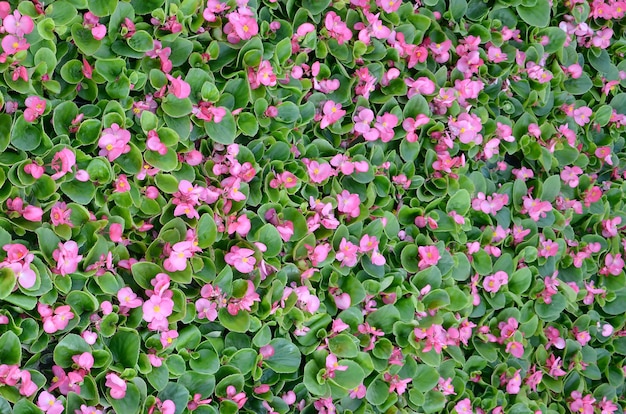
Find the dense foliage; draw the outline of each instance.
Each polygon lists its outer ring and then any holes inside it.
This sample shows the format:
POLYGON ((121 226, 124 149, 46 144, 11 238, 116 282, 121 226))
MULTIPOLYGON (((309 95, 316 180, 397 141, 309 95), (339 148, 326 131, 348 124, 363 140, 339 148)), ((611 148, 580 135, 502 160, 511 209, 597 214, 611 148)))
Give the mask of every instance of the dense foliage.
POLYGON ((626 66, 625 1, 609 0, 413 0, 66 0, 48 1, 0 1, 0 246, 0 412, 59 414, 356 412, 493 413, 623 413, 626 366, 625 182, 626 66))

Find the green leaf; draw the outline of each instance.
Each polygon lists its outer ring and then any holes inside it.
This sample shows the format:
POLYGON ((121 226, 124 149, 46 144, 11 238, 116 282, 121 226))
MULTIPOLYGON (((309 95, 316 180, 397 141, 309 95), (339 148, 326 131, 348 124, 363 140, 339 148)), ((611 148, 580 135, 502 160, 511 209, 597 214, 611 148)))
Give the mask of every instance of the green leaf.
POLYGON ((107 399, 115 411, 116 413, 139 414, 141 411, 141 395, 139 390, 137 386, 132 382, 127 381, 127 389, 124 398, 120 399, 115 399, 111 397, 109 391, 106 394, 107 399))
POLYGON ((607 301, 607 303, 602 307, 603 311, 610 315, 623 315, 626 311, 626 287, 616 291, 615 294, 615 298, 611 301, 607 301))
POLYGON ((303 9, 307 10, 310 14, 314 16, 320 13, 328 8, 332 0, 303 0, 302 5, 303 9))
POLYGON ((538 27, 547 27, 550 21, 551 9, 550 5, 548 0, 537 0, 536 4, 532 7, 528 7, 521 5, 516 6, 516 9, 519 15, 525 22, 531 26, 538 27))
POLYGON ((163 101, 161 107, 166 114, 173 118, 178 118, 186 116, 190 114, 193 107, 190 98, 179 99, 174 96, 170 94, 166 96, 163 101))
POLYGON ((464 215, 468 212, 471 204, 471 197, 468 191, 463 189, 460 189, 449 199, 446 208, 446 212, 456 211, 457 214, 464 215))
POLYGON ((134 368, 138 361, 141 342, 139 335, 136 331, 123 328, 120 328, 116 334, 110 339, 109 348, 111 351, 114 362, 120 363, 123 366, 129 368, 134 368))
POLYGON ((425 395, 425 399, 424 404, 422 407, 425 413, 429 414, 432 413, 441 412, 445 406, 446 402, 446 398, 441 391, 430 390, 425 395))
POLYGON ((198 351, 198 357, 190 360, 190 366, 193 370, 201 373, 212 374, 216 373, 219 369, 220 365, 220 361, 218 355, 211 349, 202 349, 198 351))
POLYGON ((162 171, 166 172, 170 172, 175 170, 179 163, 177 155, 175 151, 169 148, 166 153, 162 155, 155 151, 147 150, 144 154, 146 162, 162 171))
POLYGON ((237 121, 237 125, 243 134, 247 136, 252 137, 256 135, 259 129, 259 125, 256 118, 252 113, 244 112, 238 115, 237 121))
POLYGON ((248 312, 244 311, 239 311, 236 315, 232 315, 228 312, 226 308, 221 308, 218 313, 218 317, 221 324, 227 329, 231 331, 236 332, 244 333, 248 331, 250 327, 250 316, 248 312))
POLYGON ((265 363, 273 370, 278 373, 284 373, 286 374, 296 372, 300 366, 301 360, 301 355, 298 347, 288 340, 281 338, 276 338, 271 341, 269 345, 273 346, 274 353, 270 358, 265 359, 265 363))
POLYGON ((204 249, 210 247, 214 242, 216 238, 217 234, 217 228, 215 222, 213 218, 210 214, 203 214, 200 218, 197 225, 196 232, 198 235, 198 247, 204 249))
POLYGON ((21 365, 22 352, 21 345, 20 341, 17 335, 12 331, 6 331, 0 338, 0 360, 3 364, 12 365, 21 365))
POLYGON ((85 28, 82 24, 77 23, 71 26, 71 31, 72 37, 76 45, 85 55, 90 56, 94 54, 100 47, 101 41, 96 40, 89 29, 85 28))
POLYGON ((137 30, 133 36, 128 39, 128 45, 135 51, 144 53, 153 49, 154 47, 154 41, 151 35, 147 32, 143 30, 137 30))
POLYGON ((22 398, 14 404, 13 411, 14 414, 41 414, 42 410, 38 408, 35 404, 28 400, 22 398))
POLYGON ((82 353, 91 351, 90 347, 83 338, 78 335, 70 333, 65 336, 56 346, 53 353, 53 359, 55 363, 63 368, 67 368, 71 366, 73 362, 72 360, 72 356, 82 354, 82 353))
POLYGON ((450 12, 454 20, 457 21, 463 17, 464 17, 468 8, 468 5, 466 0, 450 0, 450 12))
POLYGON ((89 0, 88 5, 89 3, 89 10, 95 15, 99 17, 105 17, 111 15, 115 10, 117 6, 118 0, 89 0))
POLYGON ((7 267, 0 269, 0 299, 3 299, 10 295, 14 288, 17 282, 17 278, 14 272, 10 268, 7 267))
POLYGON ((344 359, 338 361, 339 366, 347 367, 347 369, 343 371, 335 371, 335 376, 332 381, 341 387, 347 390, 352 390, 362 384, 365 376, 364 372, 360 365, 353 361, 344 359))
POLYGON ((511 292, 519 295, 525 292, 530 286, 532 282, 532 274, 529 268, 525 267, 519 269, 511 274, 510 278, 509 276, 508 288, 511 292))
POLYGON ((78 109, 77 105, 73 102, 69 101, 65 101, 54 108, 52 121, 54 129, 57 134, 60 135, 64 134, 69 135, 69 127, 72 121, 78 113, 78 109))
POLYGON ((136 283, 141 287, 145 289, 151 289, 152 287, 150 282, 158 273, 162 273, 163 269, 159 265, 149 262, 139 262, 132 265, 131 270, 133 276, 136 283))
POLYGON ((575 95, 581 95, 587 92, 592 88, 593 84, 590 78, 586 73, 582 73, 580 77, 576 79, 571 78, 564 81, 564 86, 566 91, 575 95))
POLYGON ((11 144, 17 149, 24 151, 32 151, 40 146, 43 133, 40 128, 34 124, 27 122, 23 116, 19 116, 14 125, 11 132, 11 144))
POLYGON ((91 201, 95 195, 96 189, 94 185, 90 181, 82 182, 75 180, 63 182, 60 187, 61 191, 74 202, 81 205, 88 205, 91 201))
POLYGON ((418 247, 413 244, 409 244, 404 247, 401 252, 401 262, 402 266, 407 272, 411 273, 415 273, 419 270, 418 263, 419 263, 418 256, 418 247))
POLYGON ((283 246, 283 242, 278 231, 274 225, 267 223, 259 229, 257 235, 258 241, 266 245, 267 249, 263 254, 264 256, 269 257, 274 257, 278 255, 282 250, 283 246))
POLYGON ((219 123, 213 122, 205 122, 205 130, 208 136, 215 142, 227 145, 233 143, 235 139, 237 131, 235 121, 231 113, 228 111, 219 123))
POLYGON ((336 336, 329 339, 328 343, 329 349, 332 353, 338 357, 343 358, 355 358, 358 354, 359 349, 352 336, 345 334, 340 334, 336 336))
POLYGON ((379 376, 367 387, 366 397, 367 401, 376 406, 381 405, 386 401, 389 395, 389 387, 388 383, 384 382, 379 376))
POLYGON ((417 365, 416 374, 413 377, 412 385, 417 389, 422 392, 427 392, 433 389, 437 385, 439 378, 439 374, 435 368, 429 366, 424 364, 417 365))
POLYGON ((97 73, 103 77, 109 82, 117 82, 119 77, 122 73, 126 67, 126 60, 119 58, 114 58, 112 59, 96 59, 95 65, 95 69, 97 73))
POLYGON ((386 333, 391 333, 394 323, 400 320, 400 314, 396 307, 392 305, 384 305, 369 315, 368 314, 367 321, 370 326, 374 327, 381 330, 386 333))
POLYGON ((169 400, 173 401, 176 407, 175 414, 180 414, 184 411, 186 411, 188 401, 190 400, 189 392, 186 388, 179 384, 170 382, 159 394, 159 397, 161 401, 169 400))
POLYGON ((561 181, 560 176, 554 175, 546 179, 542 184, 542 190, 540 198, 542 201, 546 201, 553 202, 558 194, 560 193, 561 187, 561 181))

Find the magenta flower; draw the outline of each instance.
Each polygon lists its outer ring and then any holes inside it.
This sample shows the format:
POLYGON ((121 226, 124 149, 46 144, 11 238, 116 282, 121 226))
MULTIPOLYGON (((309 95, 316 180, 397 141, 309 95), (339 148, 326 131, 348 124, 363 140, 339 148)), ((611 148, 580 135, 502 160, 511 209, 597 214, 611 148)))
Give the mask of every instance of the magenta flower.
POLYGON ((225 255, 225 260, 228 264, 233 266, 242 273, 248 273, 252 271, 257 260, 253 257, 254 251, 250 249, 245 248, 241 248, 237 246, 232 246, 230 252, 225 255))
POLYGON ((125 381, 118 376, 117 374, 113 373, 108 373, 106 376, 106 380, 105 385, 110 391, 111 397, 115 399, 121 399, 125 397, 127 389, 127 385, 125 381))
POLYGON ((123 154, 130 152, 131 148, 128 144, 130 141, 131 135, 129 131, 121 128, 117 123, 113 123, 110 128, 103 129, 103 134, 99 140, 98 145, 101 149, 99 153, 100 156, 106 156, 109 161, 113 161, 123 154))
POLYGON ((59 242, 58 247, 59 248, 54 250, 53 257, 57 262, 56 266, 52 271, 63 276, 76 272, 78 267, 78 263, 82 260, 83 256, 78 254, 78 244, 71 240, 64 243, 59 242))
POLYGON ((341 109, 341 104, 329 100, 324 103, 323 109, 323 114, 322 119, 320 123, 320 128, 324 129, 330 125, 340 120, 346 113, 346 111, 341 109))
POLYGON ((173 94, 177 99, 183 99, 189 97, 191 91, 191 87, 186 81, 182 80, 180 75, 176 78, 168 74, 166 76, 170 83, 168 89, 169 93, 173 94))
POLYGON ((29 96, 25 101, 26 108, 24 112, 24 119, 28 122, 33 122, 39 117, 43 114, 46 108, 46 100, 41 98, 37 96, 29 96))

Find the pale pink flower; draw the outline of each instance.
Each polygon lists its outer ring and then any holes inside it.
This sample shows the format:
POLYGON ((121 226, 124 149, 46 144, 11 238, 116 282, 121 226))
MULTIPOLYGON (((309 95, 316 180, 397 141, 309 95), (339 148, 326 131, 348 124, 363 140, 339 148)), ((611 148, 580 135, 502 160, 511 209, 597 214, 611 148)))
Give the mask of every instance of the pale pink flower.
POLYGON ((521 358, 522 357, 524 353, 524 348, 523 346, 520 342, 514 341, 513 342, 509 342, 506 346, 506 347, 505 351, 517 358, 521 358))
POLYGON ((64 412, 64 407, 61 401, 56 399, 53 395, 46 391, 42 391, 37 400, 37 405, 41 410, 47 414, 60 414, 64 412))
POLYGON ((130 287, 124 287, 119 290, 117 294, 117 298, 119 301, 121 306, 131 309, 139 307, 143 305, 143 300, 134 293, 130 287))
POLYGON ((325 28, 327 29, 329 36, 337 40, 338 44, 341 45, 348 41, 352 38, 352 34, 351 30, 347 27, 346 23, 341 20, 341 17, 337 15, 334 11, 331 11, 326 14, 325 19, 325 28))
POLYGON ((308 163, 307 169, 311 182, 316 183, 322 183, 332 175, 334 174, 334 170, 330 164, 325 162, 321 163, 317 161, 313 160, 308 163))
POLYGON ((238 43, 242 40, 248 40, 257 35, 259 31, 258 24, 251 10, 246 7, 239 7, 236 12, 232 12, 227 15, 228 22, 224 27, 224 32, 227 36, 228 41, 232 43, 238 43))
POLYGON ((88 372, 90 371, 94 364, 94 359, 93 355, 89 352, 84 352, 81 354, 72 356, 72 360, 79 368, 84 370, 88 372))
POLYGON ((7 33, 21 37, 32 32, 34 28, 34 24, 32 18, 26 15, 22 15, 18 10, 14 10, 13 13, 6 16, 3 21, 2 24, 6 32, 7 33))
POLYGON ((348 368, 348 366, 344 366, 339 364, 336 356, 331 353, 326 358, 326 371, 325 378, 335 378, 335 371, 346 371, 348 368))
POLYGON ((583 171, 580 167, 576 166, 572 167, 568 166, 565 166, 560 174, 561 179, 567 183, 571 188, 577 187, 579 182, 579 175, 583 173, 583 171))
POLYGON ((493 293, 498 292, 501 286, 508 283, 508 275, 503 271, 499 271, 494 274, 486 277, 483 283, 483 288, 488 292, 493 293))
POLYGON ((346 266, 351 267, 357 264, 358 257, 357 255, 358 251, 358 247, 350 242, 344 237, 340 243, 339 250, 336 254, 335 259, 341 261, 341 267, 346 266))
POLYGON ((357 218, 360 214, 360 206, 361 202, 358 194, 350 194, 347 190, 343 190, 340 194, 337 195, 337 200, 338 204, 337 208, 339 212, 344 213, 348 217, 357 218))
POLYGON ((248 273, 252 271, 257 260, 253 257, 255 251, 245 248, 241 248, 237 246, 232 246, 230 252, 225 255, 225 260, 228 264, 233 266, 242 273, 248 273))
POLYGON ((6 54, 11 55, 23 50, 27 50, 30 45, 25 38, 23 38, 8 34, 4 37, 1 42, 2 48, 6 54))
POLYGON ((581 107, 576 109, 575 109, 573 113, 574 120, 578 125, 583 126, 589 123, 592 112, 591 108, 584 106, 581 107))
POLYGON ((394 136, 394 132, 393 128, 397 126, 398 122, 398 118, 394 115, 390 113, 386 113, 383 115, 377 117, 376 122, 374 126, 378 131, 382 142, 388 142, 392 140, 394 136))
POLYGON ((392 13, 398 10, 399 8, 402 4, 402 0, 376 0, 376 5, 381 8, 387 13, 392 13))
POLYGON ((150 297, 150 299, 144 302, 142 307, 143 313, 143 319, 148 322, 157 321, 163 321, 167 319, 172 313, 174 304, 170 297, 162 296, 164 297, 155 294, 150 297))

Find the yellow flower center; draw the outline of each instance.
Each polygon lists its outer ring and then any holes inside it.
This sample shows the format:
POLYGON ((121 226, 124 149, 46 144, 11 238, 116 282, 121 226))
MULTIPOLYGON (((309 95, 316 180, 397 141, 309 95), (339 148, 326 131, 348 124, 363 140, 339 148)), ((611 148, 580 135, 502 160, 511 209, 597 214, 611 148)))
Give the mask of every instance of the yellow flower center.
POLYGON ((106 147, 107 150, 109 151, 113 149, 113 146, 110 144, 109 143, 106 147))

